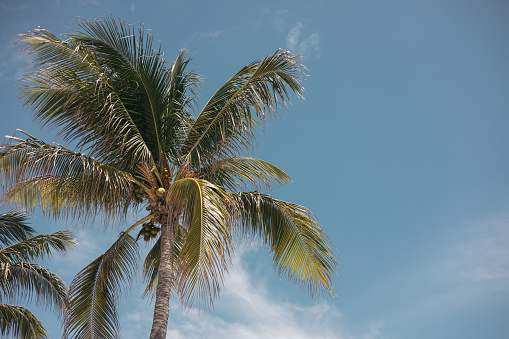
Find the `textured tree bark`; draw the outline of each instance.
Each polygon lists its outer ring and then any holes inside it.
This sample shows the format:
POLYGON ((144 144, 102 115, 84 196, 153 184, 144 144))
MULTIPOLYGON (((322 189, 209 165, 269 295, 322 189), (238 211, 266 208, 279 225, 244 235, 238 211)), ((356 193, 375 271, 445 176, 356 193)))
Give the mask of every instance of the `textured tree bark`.
POLYGON ((169 304, 173 274, 174 248, 174 235, 173 222, 172 218, 168 218, 168 223, 165 225, 161 225, 161 254, 156 293, 153 322, 150 339, 166 339, 167 326, 169 315, 169 304))

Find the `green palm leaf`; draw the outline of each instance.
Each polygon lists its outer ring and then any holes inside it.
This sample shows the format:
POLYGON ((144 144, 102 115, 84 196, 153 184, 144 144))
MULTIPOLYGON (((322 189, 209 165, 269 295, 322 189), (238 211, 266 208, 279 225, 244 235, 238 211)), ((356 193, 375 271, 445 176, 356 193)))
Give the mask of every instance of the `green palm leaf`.
POLYGON ((299 205, 275 199, 267 195, 253 192, 232 194, 238 203, 242 222, 240 232, 250 236, 256 236, 271 249, 274 256, 274 261, 280 273, 287 275, 292 280, 305 286, 312 295, 317 291, 328 291, 334 296, 331 281, 337 265, 333 257, 328 237, 316 221, 310 211, 299 205))
POLYGON ((190 305, 196 300, 203 302, 205 307, 211 304, 219 291, 219 282, 222 282, 222 273, 226 271, 233 245, 231 241, 230 225, 233 209, 232 200, 222 188, 204 180, 193 178, 185 178, 174 182, 167 197, 168 202, 175 207, 175 211, 182 213, 182 224, 188 227, 188 233, 183 243, 179 255, 176 259, 177 273, 177 292, 180 296, 183 303, 190 305))
POLYGON ((64 310, 67 291, 67 287, 64 281, 54 273, 35 264, 24 262, 19 262, 14 264, 4 263, 0 264, 0 273, 3 279, 0 279, 0 289, 2 296, 11 301, 26 298, 29 300, 34 293, 37 297, 38 304, 50 308, 53 306, 60 310, 64 310))
POLYGON ((193 87, 199 83, 199 77, 192 72, 184 72, 189 60, 185 56, 185 52, 181 51, 171 69, 167 68, 160 47, 153 46, 153 37, 141 25, 138 29, 122 20, 116 20, 112 18, 106 18, 102 20, 89 21, 83 20, 78 23, 81 29, 71 36, 94 49, 100 65, 106 65, 112 76, 113 86, 127 109, 133 122, 137 127, 156 163, 163 160, 165 152, 175 153, 175 141, 182 137, 182 130, 189 121, 188 106, 194 99, 193 87))
POLYGON ((37 111, 35 117, 43 122, 59 128, 60 134, 67 140, 76 140, 78 149, 88 149, 90 156, 105 162, 120 161, 122 166, 127 168, 141 161, 149 162, 153 160, 149 147, 132 118, 128 100, 124 102, 122 97, 129 89, 123 91, 123 86, 115 82, 115 75, 107 65, 102 64, 100 59, 94 48, 73 37, 66 40, 61 40, 45 30, 38 29, 20 35, 25 46, 25 50, 34 57, 34 71, 26 80, 21 92, 21 97, 26 105, 37 111))
POLYGON ((185 160, 190 163, 196 168, 209 164, 214 160, 236 155, 242 150, 246 149, 255 135, 255 128, 260 126, 265 120, 266 114, 271 115, 275 114, 278 105, 287 101, 289 96, 288 89, 302 97, 303 90, 301 80, 303 66, 298 63, 299 57, 280 50, 262 60, 254 62, 243 68, 223 85, 211 98, 204 107, 192 126, 182 147, 182 154, 185 160))
POLYGON ((116 305, 122 284, 131 281, 131 277, 136 268, 139 257, 137 245, 134 238, 127 234, 121 234, 118 239, 109 249, 76 275, 71 284, 69 292, 69 312, 65 322, 65 337, 70 336, 74 338, 88 339, 97 338, 120 338, 119 327, 116 305))
MULTIPOLYGON (((299 62, 299 57, 280 50, 241 69, 212 96, 195 119, 192 115, 200 77, 188 68, 190 58, 182 50, 172 64, 165 62, 159 45, 142 25, 137 28, 120 19, 107 17, 100 20, 80 20, 77 29, 63 40, 45 30, 37 29, 20 35, 26 51, 33 59, 34 69, 26 78, 21 94, 24 104, 35 110, 36 119, 59 130, 62 137, 73 144, 75 152, 58 145, 49 145, 25 133, 25 139, 11 137, 0 148, 0 175, 4 199, 31 210, 38 206, 50 215, 66 217, 121 216, 145 202, 149 215, 131 227, 102 255, 80 272, 73 281, 69 297, 69 313, 66 319, 65 335, 81 338, 116 338, 120 337, 116 306, 122 283, 130 281, 138 253, 136 240, 127 234, 145 221, 161 226, 162 244, 158 239, 144 261, 143 274, 147 284, 145 296, 157 289, 152 336, 165 337, 169 308, 169 298, 172 290, 189 306, 197 300, 208 307, 216 296, 233 249, 231 232, 233 227, 249 236, 257 236, 271 249, 280 272, 307 287, 310 292, 331 291, 331 279, 336 266, 327 236, 306 208, 256 193, 232 193, 251 185, 255 187, 281 185, 291 180, 280 168, 261 160, 238 155, 249 146, 257 132, 280 106, 286 105, 292 92, 302 98, 304 67, 299 62)), ((6 272, 12 272, 16 260, 23 262, 49 253, 49 248, 38 248, 30 229, 17 228, 11 235, 0 232, 0 239, 7 247, 0 254, 6 272), (30 240, 35 246, 26 246, 30 240)), ((20 295, 14 285, 3 285, 6 295, 20 295)), ((35 273, 22 286, 34 290, 35 273)), ((46 238, 45 247, 52 243, 46 238)))
POLYGON ((0 244, 6 246, 10 245, 14 242, 22 241, 26 239, 35 235, 36 234, 36 230, 26 224, 27 216, 19 210, 14 210, 0 215, 0 244))
POLYGON ((109 215, 116 215, 126 211, 133 202, 131 198, 132 186, 132 176, 127 172, 118 169, 114 166, 103 163, 81 153, 74 152, 59 145, 49 145, 27 134, 27 140, 10 137, 10 142, 0 146, 0 176, 5 186, 10 187, 4 195, 4 199, 17 202, 20 207, 32 210, 37 204, 44 210, 57 216, 62 213, 66 215, 78 213, 82 214, 103 212, 109 215))
POLYGON ((32 313, 27 309, 22 307, 4 304, 0 304, 0 334, 4 336, 10 335, 17 338, 24 339, 40 339, 49 338, 48 333, 32 313))
POLYGON ((201 171, 205 179, 232 190, 245 186, 249 182, 258 189, 260 182, 270 187, 272 182, 281 185, 292 180, 284 171, 273 165, 262 160, 248 157, 231 157, 214 162, 212 165, 207 166, 201 171))
POLYGON ((43 259, 51 255, 53 251, 64 253, 75 245, 71 232, 67 230, 63 230, 50 234, 42 234, 17 243, 12 244, 4 248, 0 249, 0 263, 14 263, 20 261, 31 261, 37 259, 43 259))
MULTIPOLYGON (((67 288, 63 280, 50 271, 41 267, 37 264, 33 264, 31 260, 48 258, 53 252, 65 252, 75 246, 71 233, 67 231, 61 231, 50 234, 37 235, 34 229, 26 225, 27 216, 19 211, 12 211, 0 215, 0 238, 2 245, 7 245, 0 249, 0 301, 16 301, 22 299, 29 301, 35 299, 39 305, 43 305, 48 309, 55 309, 61 311, 65 308, 67 288)), ((11 335, 17 338, 47 338, 48 333, 30 311, 22 307, 3 304, 0 307, 0 334, 11 335)))

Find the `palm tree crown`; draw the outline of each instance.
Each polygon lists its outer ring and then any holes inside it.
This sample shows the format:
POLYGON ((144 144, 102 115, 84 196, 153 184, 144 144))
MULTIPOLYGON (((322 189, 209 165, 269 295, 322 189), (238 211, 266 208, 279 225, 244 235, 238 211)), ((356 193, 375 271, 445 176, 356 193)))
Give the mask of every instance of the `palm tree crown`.
POLYGON ((1 147, 0 169, 5 186, 4 198, 27 208, 39 207, 56 216, 87 216, 100 214, 110 218, 124 215, 128 211, 145 207, 147 215, 120 235, 112 247, 78 274, 71 285, 70 310, 66 330, 68 334, 83 338, 119 337, 118 320, 115 307, 122 282, 130 280, 137 261, 137 240, 155 241, 143 264, 143 274, 147 281, 146 294, 157 293, 151 338, 165 338, 170 291, 179 296, 184 304, 190 305, 196 301, 206 308, 217 295, 222 278, 233 252, 232 232, 257 237, 272 251, 278 271, 306 287, 310 292, 325 291, 332 293, 331 280, 336 268, 328 237, 308 209, 255 191, 243 192, 249 184, 256 188, 289 182, 289 176, 279 168, 262 160, 241 156, 268 118, 289 100, 290 92, 302 97, 303 67, 296 56, 282 50, 239 69, 194 115, 196 92, 201 77, 187 67, 190 60, 182 50, 172 64, 166 62, 159 46, 154 46, 152 36, 142 27, 137 28, 121 20, 108 17, 100 20, 78 22, 78 29, 63 40, 41 28, 20 35, 25 51, 34 58, 34 71, 26 77, 21 93, 24 104, 33 109, 37 120, 59 129, 61 138, 75 145, 75 150, 44 142, 26 133, 24 138, 13 137, 1 147), (135 237, 129 234, 138 229, 135 237))
MULTIPOLYGON (((0 215, 0 302, 9 302, 21 299, 30 300, 31 295, 36 296, 39 303, 48 308, 54 308, 60 312, 64 309, 67 290, 67 286, 62 279, 50 271, 33 262, 51 255, 51 251, 66 252, 75 244, 69 231, 61 231, 46 235, 42 234, 37 235, 34 229, 26 224, 27 216, 19 211, 11 211, 0 215)), ((31 312, 24 307, 1 303, 0 308, 0 335, 10 335, 15 338, 32 339, 48 338, 48 332, 31 312)))

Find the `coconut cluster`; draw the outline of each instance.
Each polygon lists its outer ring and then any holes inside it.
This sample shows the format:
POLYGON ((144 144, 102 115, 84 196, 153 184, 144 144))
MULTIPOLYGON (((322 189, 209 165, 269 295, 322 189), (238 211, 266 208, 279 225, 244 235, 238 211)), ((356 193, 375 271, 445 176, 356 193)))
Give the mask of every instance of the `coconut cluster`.
POLYGON ((155 238, 159 232, 160 230, 160 228, 155 226, 151 223, 147 223, 145 224, 144 224, 142 229, 140 232, 140 236, 143 236, 144 241, 147 242, 152 238, 155 238))
POLYGON ((132 192, 132 197, 136 202, 141 203, 146 194, 145 193, 143 189, 144 188, 139 187, 135 187, 132 192))
POLYGON ((148 223, 144 224, 139 236, 142 236, 147 243, 151 238, 155 238, 160 231, 160 227, 156 227, 155 225, 163 225, 168 223, 169 213, 169 209, 164 198, 168 191, 164 188, 170 186, 172 178, 172 174, 167 168, 162 168, 160 173, 155 165, 150 171, 153 175, 148 175, 145 179, 150 188, 145 188, 151 191, 146 191, 142 188, 136 186, 133 190, 133 199, 138 202, 142 202, 144 198, 147 204, 146 209, 153 217, 148 223))

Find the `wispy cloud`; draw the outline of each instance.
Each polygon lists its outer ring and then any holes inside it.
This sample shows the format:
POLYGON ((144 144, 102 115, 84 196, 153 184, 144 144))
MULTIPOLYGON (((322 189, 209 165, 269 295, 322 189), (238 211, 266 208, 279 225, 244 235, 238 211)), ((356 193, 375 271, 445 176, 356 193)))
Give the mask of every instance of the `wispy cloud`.
MULTIPOLYGON (((233 267, 230 275, 226 277, 224 287, 221 291, 221 296, 211 311, 198 313, 194 310, 183 310, 179 303, 175 301, 171 305, 168 338, 180 339, 209 338, 235 338, 252 339, 265 338, 284 339, 288 338, 297 339, 326 338, 333 339, 374 339, 379 337, 383 322, 373 322, 366 326, 361 333, 353 333, 348 330, 342 314, 336 307, 327 302, 303 304, 296 302, 285 302, 271 292, 268 281, 265 277, 256 276, 246 269, 247 264, 244 260, 245 252, 241 251, 234 258, 233 267)), ((150 329, 152 317, 152 309, 144 307, 131 308, 122 318, 127 327, 123 329, 124 337, 130 339, 146 336, 150 329)))
POLYGON ((214 31, 208 32, 201 34, 202 37, 217 38, 221 35, 221 30, 218 30, 214 31))
POLYGON ((98 6, 102 6, 102 3, 98 2, 100 1, 94 0, 79 0, 80 4, 87 6, 88 5, 98 6))
POLYGON ((317 33, 312 33, 302 38, 302 32, 305 26, 300 22, 298 22, 289 30, 286 41, 287 47, 291 52, 305 56, 320 57, 319 36, 317 33))
POLYGON ((184 46, 188 46, 192 44, 195 40, 200 39, 214 40, 220 37, 224 30, 212 30, 214 31, 210 31, 202 33, 195 33, 188 41, 183 44, 184 46))
POLYGON ((4 3, 0 3, 0 9, 5 10, 11 11, 14 10, 23 10, 29 8, 25 5, 21 5, 13 7, 5 4, 4 3))
POLYGON ((262 16, 261 20, 257 24, 257 28, 261 28, 268 23, 273 25, 280 33, 285 29, 286 25, 286 20, 289 15, 289 9, 281 8, 276 10, 272 10, 269 8, 263 8, 261 12, 262 12, 262 16))
POLYGON ((11 82, 16 80, 20 78, 26 71, 26 60, 19 54, 15 45, 4 40, 3 40, 1 44, 0 53, 0 82, 11 82))
POLYGON ((130 9, 133 14, 135 11, 135 6, 134 1, 132 1, 130 9))
POLYGON ((447 259, 444 263, 447 270, 463 281, 470 281, 474 283, 491 282, 500 282, 501 286, 506 286, 509 291, 509 213, 504 213, 482 221, 477 221, 458 234, 454 240, 450 248, 446 251, 447 259))
POLYGON ((289 11, 286 9, 278 9, 275 13, 273 21, 277 29, 281 31, 284 29, 285 25, 286 18, 289 14, 289 11))
POLYGON ((495 299, 508 296, 509 288, 509 213, 505 212, 495 216, 467 224, 448 235, 448 239, 444 239, 443 247, 430 250, 428 257, 424 262, 416 262, 415 270, 399 277, 400 290, 388 292, 394 294, 394 299, 403 301, 398 308, 393 308, 393 315, 387 315, 387 321, 394 327, 393 323, 403 323, 417 319, 421 319, 421 324, 428 324, 438 319, 455 318, 457 314, 466 310, 475 310, 482 313, 489 313, 493 307, 490 303, 495 299))

